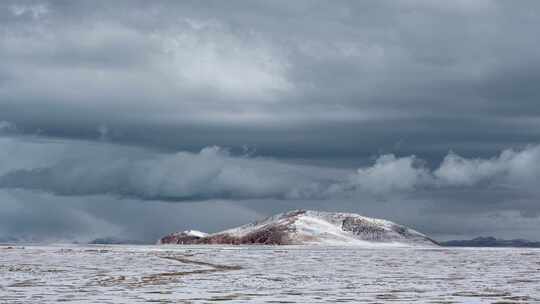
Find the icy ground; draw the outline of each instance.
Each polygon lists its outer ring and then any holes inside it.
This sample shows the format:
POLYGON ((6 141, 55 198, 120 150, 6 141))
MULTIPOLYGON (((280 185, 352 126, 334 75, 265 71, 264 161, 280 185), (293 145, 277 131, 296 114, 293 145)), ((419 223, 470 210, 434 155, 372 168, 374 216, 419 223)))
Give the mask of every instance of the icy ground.
POLYGON ((267 246, 237 247, 215 246, 39 246, 1 245, 0 250, 0 303, 52 303, 63 302, 86 303, 210 303, 216 301, 231 301, 237 303, 319 303, 333 302, 372 303, 540 303, 540 250, 528 249, 391 248, 373 249, 326 247, 277 247, 267 246))

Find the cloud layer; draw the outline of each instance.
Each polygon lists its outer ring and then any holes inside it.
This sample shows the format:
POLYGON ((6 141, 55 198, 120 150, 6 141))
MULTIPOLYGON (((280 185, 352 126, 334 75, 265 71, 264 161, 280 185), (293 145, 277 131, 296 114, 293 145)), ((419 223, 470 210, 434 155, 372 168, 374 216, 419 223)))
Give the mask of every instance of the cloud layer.
POLYGON ((117 142, 194 152, 211 145, 227 146, 256 145, 260 154, 268 156, 339 158, 357 156, 368 157, 376 151, 393 152, 397 144, 401 153, 414 154, 431 153, 430 158, 442 157, 450 149, 471 155, 491 155, 506 147, 538 142, 540 109, 538 105, 540 72, 539 42, 531 29, 540 26, 534 12, 540 12, 539 3, 526 1, 525 5, 509 6, 505 1, 475 1, 475 5, 459 1, 452 4, 424 1, 349 1, 334 3, 316 1, 242 2, 209 5, 195 2, 98 1, 91 7, 84 3, 44 1, 5 1, 1 3, 0 27, 0 120, 13 121, 24 133, 97 140, 104 125, 108 131, 108 138, 117 142))
MULTIPOLYGON (((213 146, 202 149, 199 153, 181 152, 168 154, 139 151, 135 153, 127 149, 112 147, 108 144, 102 144, 97 149, 103 155, 78 152, 73 156, 62 151, 49 156, 57 159, 53 161, 44 158, 43 163, 27 163, 24 156, 18 165, 3 164, 0 177, 0 188, 11 188, 39 190, 60 195, 110 195, 147 200, 185 201, 215 199, 279 199, 283 200, 306 199, 325 199, 362 194, 384 196, 399 193, 448 188, 512 188, 516 191, 534 190, 540 179, 540 146, 529 146, 521 150, 506 149, 498 156, 487 159, 469 159, 450 152, 438 167, 432 170, 427 167, 426 162, 414 156, 397 157, 392 154, 380 155, 371 166, 359 168, 354 174, 352 169, 335 169, 285 163, 279 160, 231 154, 225 149, 213 146)), ((18 147, 11 141, 2 141, 3 151, 12 151, 18 147)), ((58 151, 54 144, 51 149, 58 151)))
POLYGON ((92 195, 107 194, 144 200, 164 200, 177 201, 213 199, 251 199, 264 198, 291 199, 307 197, 321 197, 325 190, 325 185, 336 179, 333 170, 322 170, 317 168, 284 164, 276 161, 252 158, 230 156, 227 151, 216 147, 208 147, 198 153, 180 152, 172 154, 161 154, 147 155, 143 158, 122 155, 122 149, 115 154, 108 151, 109 158, 82 158, 75 156, 60 160, 51 166, 17 169, 12 168, 0 177, 0 188, 16 188, 41 190, 60 195, 92 195))

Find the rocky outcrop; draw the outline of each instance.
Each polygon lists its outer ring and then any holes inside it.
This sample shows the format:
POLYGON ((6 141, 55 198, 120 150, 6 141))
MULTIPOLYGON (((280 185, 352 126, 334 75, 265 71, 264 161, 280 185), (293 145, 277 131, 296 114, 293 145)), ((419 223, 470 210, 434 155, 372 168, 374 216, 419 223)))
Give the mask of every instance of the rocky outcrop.
POLYGON ((159 240, 159 244, 226 244, 237 245, 250 244, 273 245, 293 245, 316 244, 341 245, 363 245, 367 246, 376 244, 393 245, 426 245, 430 246, 437 245, 435 241, 420 233, 404 226, 380 219, 375 219, 351 213, 338 213, 303 210, 295 210, 273 216, 261 221, 216 233, 207 235, 195 234, 186 232, 174 233, 168 235, 159 240))
POLYGON ((164 244, 196 244, 200 240, 209 235, 206 233, 194 230, 187 230, 189 231, 178 232, 172 233, 163 237, 159 241, 159 243, 164 244))

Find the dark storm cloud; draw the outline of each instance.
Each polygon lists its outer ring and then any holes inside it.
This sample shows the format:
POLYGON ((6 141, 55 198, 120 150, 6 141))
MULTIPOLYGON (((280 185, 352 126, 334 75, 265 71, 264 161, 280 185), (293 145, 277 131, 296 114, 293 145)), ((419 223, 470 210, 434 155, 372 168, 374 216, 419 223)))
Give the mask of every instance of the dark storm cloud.
MULTIPOLYGON (((515 227, 515 235, 532 232, 538 213, 539 152, 540 132, 540 40, 534 29, 540 27, 540 4, 536 1, 383 1, 210 1, 4 1, 0 3, 0 137, 0 187, 11 205, 19 205, 10 216, 36 218, 46 210, 29 203, 38 197, 72 219, 77 214, 86 219, 52 227, 50 233, 60 237, 65 229, 95 235, 91 227, 104 220, 111 234, 135 225, 124 221, 122 210, 133 208, 137 218, 145 207, 127 203, 146 199, 163 210, 176 209, 159 200, 180 201, 194 207, 197 200, 232 200, 226 204, 258 211, 258 215, 310 204, 320 209, 361 211, 421 226, 422 230, 442 235, 458 235, 467 230, 482 232, 482 224, 494 231, 515 227), (80 210, 97 204, 111 213, 110 217, 96 209, 90 212, 80 210), (105 196, 111 205, 106 208, 92 200, 96 196, 105 196), (224 146, 230 151, 205 147, 224 146)), ((17 224, 1 226, 6 234, 15 233, 17 224)), ((35 231, 45 231, 47 225, 36 222, 35 231)), ((210 214, 204 225, 210 225, 217 218, 210 214)), ((21 230, 32 232, 31 220, 21 230)))
POLYGON ((270 155, 308 154, 322 158, 338 156, 343 150, 365 156, 379 149, 391 150, 398 140, 409 144, 407 152, 421 153, 433 149, 441 158, 450 148, 463 147, 463 153, 487 151, 492 154, 503 148, 536 142, 538 138, 538 83, 540 72, 539 40, 530 29, 537 27, 540 6, 533 1, 510 6, 501 1, 456 1, 449 3, 427 1, 327 2, 323 1, 273 2, 209 2, 74 2, 52 1, 2 2, 1 62, 0 119, 15 122, 24 132, 64 137, 96 138, 99 126, 108 125, 113 140, 132 144, 195 151, 212 144, 224 146, 257 145, 259 153, 270 155), (330 138, 329 147, 316 147, 318 136, 303 135, 312 132, 330 138))

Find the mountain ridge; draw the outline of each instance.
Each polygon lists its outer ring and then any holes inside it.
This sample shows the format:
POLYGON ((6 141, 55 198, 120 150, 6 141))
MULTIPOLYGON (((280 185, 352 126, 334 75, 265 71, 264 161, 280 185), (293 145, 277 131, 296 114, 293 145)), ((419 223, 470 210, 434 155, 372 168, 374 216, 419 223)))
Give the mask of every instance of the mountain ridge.
POLYGON ((355 245, 364 246, 387 245, 415 245, 432 246, 439 245, 436 241, 417 231, 387 220, 371 218, 352 213, 314 211, 299 209, 277 214, 264 219, 226 230, 206 235, 196 235, 188 231, 172 233, 160 239, 157 244, 219 244, 242 245, 252 244, 269 245, 355 245))
POLYGON ((540 241, 533 241, 522 239, 514 239, 508 240, 495 238, 495 237, 490 236, 488 237, 478 237, 468 240, 453 240, 441 242, 441 246, 452 247, 519 247, 536 248, 540 248, 540 241))

